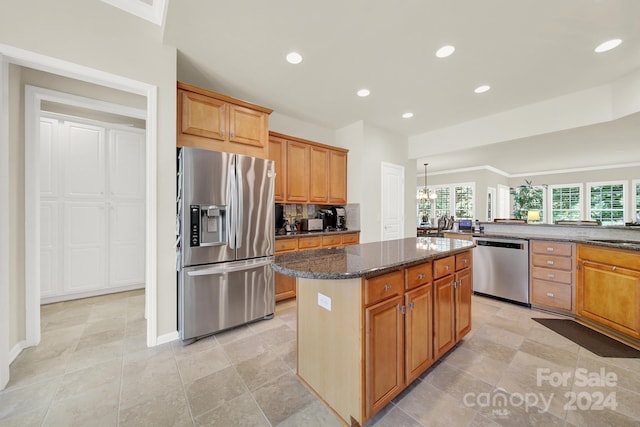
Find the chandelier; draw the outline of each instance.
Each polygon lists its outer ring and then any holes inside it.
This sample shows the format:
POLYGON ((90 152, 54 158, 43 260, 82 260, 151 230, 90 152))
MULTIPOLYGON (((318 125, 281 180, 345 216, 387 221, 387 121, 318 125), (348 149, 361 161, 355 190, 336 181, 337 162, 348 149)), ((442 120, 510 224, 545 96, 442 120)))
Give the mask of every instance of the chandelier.
POLYGON ((437 194, 435 192, 431 193, 428 189, 427 184, 427 169, 428 163, 424 163, 424 200, 425 204, 428 200, 426 199, 430 199, 433 200, 437 198, 437 194))

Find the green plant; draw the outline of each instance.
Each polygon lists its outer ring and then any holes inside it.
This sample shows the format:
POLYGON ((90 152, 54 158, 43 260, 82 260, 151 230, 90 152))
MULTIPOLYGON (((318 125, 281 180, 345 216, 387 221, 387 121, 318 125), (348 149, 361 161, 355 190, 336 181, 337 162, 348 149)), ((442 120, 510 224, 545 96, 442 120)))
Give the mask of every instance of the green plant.
POLYGON ((527 218, 527 211, 529 210, 536 209, 542 211, 543 205, 543 191, 541 188, 537 188, 532 185, 532 181, 525 180, 526 184, 515 188, 511 188, 510 192, 513 197, 513 217, 518 219, 527 218))

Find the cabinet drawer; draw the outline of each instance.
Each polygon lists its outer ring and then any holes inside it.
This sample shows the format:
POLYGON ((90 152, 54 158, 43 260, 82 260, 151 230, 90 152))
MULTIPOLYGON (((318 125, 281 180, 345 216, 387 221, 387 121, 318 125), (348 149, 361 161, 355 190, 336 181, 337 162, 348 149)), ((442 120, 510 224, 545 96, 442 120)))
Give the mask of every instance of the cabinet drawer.
POLYGON ((297 250, 298 244, 298 238, 289 238, 287 239, 279 239, 275 240, 275 254, 293 251, 297 250))
POLYGON ((436 260, 433 263, 433 273, 434 271, 433 278, 436 279, 445 276, 454 272, 455 264, 455 256, 450 256, 448 257, 436 260))
POLYGON ((541 241, 531 241, 531 248, 533 253, 548 254, 552 254, 560 256, 572 256, 572 245, 569 243, 549 242, 541 241))
POLYGON ((322 243, 322 240, 320 236, 315 236, 311 237, 300 237, 298 240, 298 249, 304 250, 305 249, 310 249, 317 248, 321 247, 322 243))
POLYGON ((357 244, 359 240, 359 238, 358 233, 350 233, 346 234, 342 234, 342 243, 345 244, 357 244))
POLYGON ((550 268, 554 269, 563 270, 572 270, 572 258, 549 255, 532 254, 532 265, 538 267, 550 268))
POLYGON ((412 289, 421 285, 432 281, 432 262, 427 262, 421 264, 406 268, 405 273, 406 289, 412 289))
POLYGON ((457 271, 471 266, 472 264, 471 251, 466 252, 455 255, 455 270, 457 271))
POLYGON ((572 277, 571 271, 567 271, 559 270, 537 267, 533 267, 531 271, 532 278, 568 284, 572 283, 571 277, 572 277))
POLYGON ((402 271, 395 271, 393 272, 370 278, 365 280, 365 305, 369 305, 383 300, 389 297, 402 294, 403 290, 403 276, 402 271))
POLYGON ((339 246, 342 242, 342 237, 339 235, 325 235, 327 236, 322 236, 322 246, 339 246))
POLYGON ((531 289, 532 293, 531 298, 531 303, 566 310, 571 311, 572 307, 571 285, 554 283, 542 280, 533 279, 531 289))

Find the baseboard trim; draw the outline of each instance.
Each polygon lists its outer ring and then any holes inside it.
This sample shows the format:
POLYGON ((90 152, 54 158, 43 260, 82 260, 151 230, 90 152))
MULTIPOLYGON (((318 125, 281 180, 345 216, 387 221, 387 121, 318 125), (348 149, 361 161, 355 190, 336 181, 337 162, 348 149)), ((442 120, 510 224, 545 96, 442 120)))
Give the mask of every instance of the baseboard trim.
POLYGON ((9 355, 9 364, 11 364, 23 350, 29 347, 27 341, 20 341, 10 350, 9 355))
POLYGON ((166 334, 161 335, 156 338, 156 345, 159 345, 171 342, 179 339, 179 336, 178 331, 174 331, 166 334))
POLYGON ((137 284, 129 285, 104 289, 94 290, 47 297, 41 297, 40 302, 41 305, 59 302, 92 297, 127 291, 141 289, 145 289, 145 283, 139 283, 137 284))

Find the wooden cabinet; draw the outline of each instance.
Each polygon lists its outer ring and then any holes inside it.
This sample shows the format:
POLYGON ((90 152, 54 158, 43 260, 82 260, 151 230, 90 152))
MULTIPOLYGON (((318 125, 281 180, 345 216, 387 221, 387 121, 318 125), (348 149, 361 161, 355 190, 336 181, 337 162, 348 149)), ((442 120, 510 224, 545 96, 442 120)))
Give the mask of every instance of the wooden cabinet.
POLYGON ((640 256, 638 252, 600 247, 580 244, 578 248, 578 267, 576 297, 576 315, 591 320, 635 339, 640 339, 640 256))
POLYGON ((276 174, 274 182, 274 194, 275 202, 278 203, 284 202, 286 198, 286 187, 287 179, 285 171, 285 166, 287 162, 287 145, 286 140, 276 137, 270 137, 269 144, 269 159, 274 161, 275 174, 276 174))
POLYGON ((340 204, 347 203, 347 150, 273 132, 269 132, 269 158, 276 162, 276 201, 288 203, 340 204), (282 192, 282 197, 278 196, 282 192))
POLYGON ((540 241, 532 240, 530 244, 530 286, 531 304, 548 310, 562 312, 574 312, 574 283, 575 245, 571 243, 547 241, 540 241))
POLYGON ((406 384, 410 384, 416 379, 429 367, 434 363, 433 338, 433 286, 431 282, 431 277, 429 276, 422 285, 417 288, 407 291, 405 295, 405 305, 406 309, 405 324, 406 331, 405 336, 405 362, 406 384))
POLYGON ((262 158, 267 158, 269 153, 268 140, 268 117, 272 110, 181 82, 177 82, 177 145, 249 155, 262 158))
MULTIPOLYGON (((306 250, 318 249, 324 247, 335 247, 358 244, 359 242, 359 232, 351 232, 349 233, 323 234, 308 236, 298 236, 279 239, 275 240, 275 255, 279 255, 285 253, 306 250)), ((274 277, 275 287, 275 298, 276 302, 296 297, 296 281, 295 277, 287 276, 276 272, 274 277)))
POLYGON ((459 254, 434 261, 434 323, 435 327, 434 338, 434 349, 436 360, 448 351, 468 333, 471 329, 472 261, 472 251, 466 251, 459 254))

